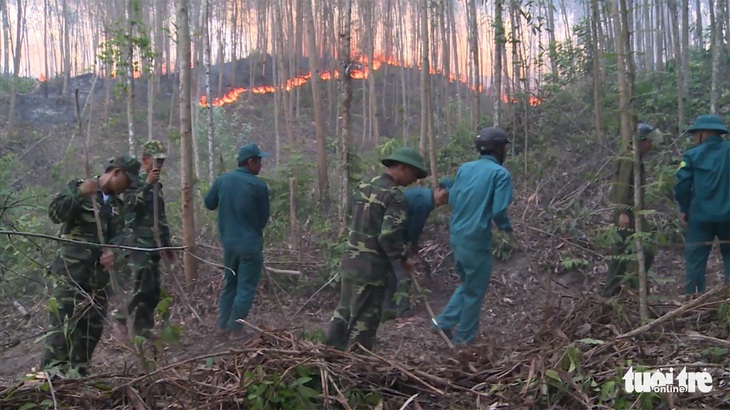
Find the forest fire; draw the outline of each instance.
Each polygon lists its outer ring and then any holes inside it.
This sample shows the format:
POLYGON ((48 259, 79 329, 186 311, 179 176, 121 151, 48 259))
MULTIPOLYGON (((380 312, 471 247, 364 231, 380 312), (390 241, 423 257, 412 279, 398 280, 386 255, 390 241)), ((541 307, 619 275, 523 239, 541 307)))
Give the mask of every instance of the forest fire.
MULTIPOLYGON (((204 107, 210 105, 217 107, 223 106, 235 102, 241 94, 248 92, 255 94, 262 94, 273 93, 279 90, 287 92, 304 85, 311 79, 312 73, 310 72, 287 80, 277 87, 272 85, 258 86, 248 89, 241 87, 231 89, 224 95, 215 99, 209 104, 206 96, 201 96, 199 105, 204 107)), ((369 58, 363 55, 353 56, 353 61, 357 64, 349 70, 350 78, 357 80, 369 79, 369 58)), ((404 64, 393 57, 386 57, 381 55, 377 55, 373 58, 372 65, 372 70, 377 71, 384 65, 399 67, 413 68, 413 65, 404 64)), ((339 78, 339 72, 335 70, 320 73, 320 79, 326 81, 339 78)), ((453 74, 449 74, 449 83, 459 82, 465 84, 467 83, 466 75, 462 74, 458 78, 453 74)), ((539 105, 541 101, 537 97, 529 96, 529 105, 534 106, 539 105)), ((503 96, 502 100, 507 103, 518 103, 518 99, 503 96)), ((442 70, 431 68, 429 71, 431 75, 444 75, 442 70)), ((478 92, 483 93, 483 88, 480 84, 478 92)), ((421 69, 420 63, 416 68, 421 69)))

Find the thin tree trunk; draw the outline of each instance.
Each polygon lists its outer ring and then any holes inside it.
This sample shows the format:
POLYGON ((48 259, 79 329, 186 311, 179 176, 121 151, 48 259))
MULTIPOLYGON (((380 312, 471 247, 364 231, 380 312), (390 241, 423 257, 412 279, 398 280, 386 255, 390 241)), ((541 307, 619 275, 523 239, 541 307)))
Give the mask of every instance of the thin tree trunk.
POLYGON ((495 39, 494 64, 494 88, 493 92, 494 104, 494 116, 493 123, 495 127, 500 126, 502 103, 501 95, 502 91, 502 57, 504 45, 504 30, 502 18, 502 0, 495 0, 495 39))
POLYGON ((15 119, 17 98, 19 83, 19 74, 21 62, 21 58, 23 39, 23 32, 22 28, 23 24, 25 5, 23 1, 18 0, 16 7, 17 13, 15 45, 15 49, 13 57, 14 65, 13 78, 11 88, 10 105, 7 126, 8 135, 13 133, 15 119))
POLYGON ((591 28, 594 39, 593 43, 593 91, 594 113, 594 125, 597 141, 603 143, 602 128, 602 98, 601 67, 600 52, 598 40, 598 26, 600 25, 599 0, 591 0, 592 20, 591 28))
MULTIPOLYGON (((207 117, 207 126, 208 164, 208 179, 211 185, 215 177, 215 165, 214 134, 213 109, 211 95, 211 80, 210 76, 211 64, 211 36, 210 23, 211 19, 210 10, 210 0, 205 0, 205 27, 203 31, 204 38, 205 68, 206 98, 206 104, 205 108, 207 117)), ((222 66, 219 66, 219 69, 222 73, 222 66)))
POLYGON ((69 92, 69 84, 71 68, 70 57, 71 51, 70 53, 69 16, 67 0, 62 0, 63 26, 63 73, 64 77, 63 79, 62 94, 66 96, 69 92))
POLYGON ((136 141, 134 129, 134 45, 131 38, 134 34, 134 20, 138 16, 134 15, 133 4, 134 0, 128 0, 125 8, 127 23, 127 64, 126 77, 127 109, 128 148, 130 155, 135 155, 136 141))
POLYGON ((683 104, 684 100, 683 95, 683 77, 684 63, 682 60, 682 51, 680 41, 680 33, 677 14, 677 0, 668 0, 672 27, 675 29, 673 38, 674 48, 674 56, 676 63, 676 70, 675 70, 677 85, 677 100, 678 106, 677 113, 678 117, 677 130, 680 133, 684 124, 684 109, 683 104))
MULTIPOLYGON (((710 103, 710 112, 717 115, 718 109, 719 91, 718 87, 720 60, 722 44, 722 37, 721 30, 717 23, 723 20, 715 19, 716 10, 721 9, 722 5, 718 4, 723 0, 708 0, 711 30, 711 41, 712 63, 711 80, 710 103)), ((718 16, 722 18, 722 12, 719 10, 718 16)))
POLYGON ((471 70, 473 89, 472 90, 472 128, 476 128, 479 124, 481 115, 480 110, 480 99, 481 85, 479 65, 478 31, 476 9, 476 0, 467 0, 469 27, 469 39, 472 64, 472 70, 471 70))
POLYGON ((340 94, 341 114, 340 133, 341 147, 340 158, 343 169, 340 172, 341 177, 340 198, 340 207, 338 213, 340 224, 340 233, 344 232, 347 226, 348 215, 350 211, 350 163, 349 158, 350 154, 351 124, 351 111, 352 91, 350 71, 352 0, 340 0, 344 2, 340 39, 340 50, 339 54, 340 66, 339 70, 341 87, 340 94))
POLYGON ((315 26, 311 2, 306 2, 302 8, 307 24, 307 39, 308 57, 311 75, 311 83, 313 102, 315 129, 317 144, 318 183, 319 193, 321 203, 326 204, 327 202, 329 188, 328 175, 326 141, 323 119, 320 79, 319 55, 316 44, 315 26))
POLYGON ((181 159, 181 173, 183 201, 182 212, 183 244, 186 248, 183 259, 185 280, 188 291, 192 291, 197 276, 196 261, 194 256, 195 248, 195 208, 193 198, 194 187, 193 168, 193 149, 191 113, 191 64, 192 60, 191 51, 190 30, 188 16, 188 0, 178 0, 178 10, 176 23, 178 30, 177 57, 180 61, 179 65, 180 111, 181 159))

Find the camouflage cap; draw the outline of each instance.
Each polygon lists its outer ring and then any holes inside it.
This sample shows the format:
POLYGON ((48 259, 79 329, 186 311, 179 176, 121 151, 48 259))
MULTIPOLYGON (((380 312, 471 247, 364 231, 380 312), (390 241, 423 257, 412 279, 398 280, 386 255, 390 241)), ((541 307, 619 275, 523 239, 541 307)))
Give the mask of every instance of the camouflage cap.
POLYGON ((155 140, 145 141, 142 145, 143 151, 143 156, 149 156, 156 159, 163 159, 167 157, 165 147, 161 141, 155 140))
POLYGON ((140 162, 134 157, 129 155, 122 155, 110 159, 106 170, 117 168, 124 170, 130 178, 138 177, 141 166, 140 162))

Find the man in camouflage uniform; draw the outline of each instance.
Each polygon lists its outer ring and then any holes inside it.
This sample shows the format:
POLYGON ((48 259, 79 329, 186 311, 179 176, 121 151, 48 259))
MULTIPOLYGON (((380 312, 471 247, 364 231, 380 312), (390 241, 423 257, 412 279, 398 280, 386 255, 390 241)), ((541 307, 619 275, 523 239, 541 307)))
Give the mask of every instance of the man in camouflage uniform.
MULTIPOLYGON (((626 282, 631 288, 638 289, 638 276, 626 279, 626 273, 630 266, 636 266, 635 262, 630 261, 628 256, 632 247, 629 238, 634 232, 635 221, 633 211, 634 205, 634 174, 635 168, 631 146, 618 161, 611 192, 610 201, 615 208, 613 218, 621 241, 614 245, 612 253, 613 257, 609 262, 607 280, 601 296, 606 297, 616 296, 620 291, 621 286, 626 282)), ((662 137, 661 132, 648 124, 640 123, 638 129, 640 139, 639 152, 642 157, 642 163, 639 170, 642 188, 641 193, 641 209, 644 209, 644 188, 646 180, 643 162, 643 158, 652 148, 653 144, 660 144, 662 137)), ((645 271, 650 270, 654 257, 654 253, 650 246, 644 246, 645 271)))
POLYGON ((380 321, 387 283, 395 264, 401 264, 405 270, 411 271, 412 267, 408 261, 404 230, 408 207, 406 197, 398 187, 410 185, 418 179, 425 178, 427 174, 421 155, 411 148, 399 148, 381 162, 388 168, 384 174, 369 181, 360 183, 354 194, 347 247, 341 261, 341 291, 340 300, 329 325, 326 344, 342 350, 357 343, 367 349, 372 348, 380 321))
MULTIPOLYGON (((165 205, 159 180, 160 171, 166 157, 165 147, 160 141, 152 140, 142 144, 143 151, 141 165, 142 172, 139 177, 124 194, 125 216, 127 226, 131 232, 132 237, 130 242, 136 247, 147 248, 166 247, 170 246, 170 234, 166 219, 165 205), (157 192, 158 232, 154 233, 154 197, 157 192), (159 234, 159 244, 155 236, 159 234)), ((133 296, 128 302, 126 315, 121 312, 115 312, 115 318, 126 332, 126 316, 134 317, 134 327, 135 334, 148 338, 152 336, 151 331, 154 327, 154 310, 159 302, 161 293, 159 263, 161 258, 159 252, 132 252, 130 256, 132 278, 134 285, 133 296)), ((171 251, 167 251, 163 254, 168 261, 172 259, 171 251)))
MULTIPOLYGON (((51 328, 45 339, 45 346, 41 361, 41 367, 59 365, 66 370, 70 367, 77 368, 82 375, 87 373, 93 352, 103 332, 103 323, 107 305, 107 288, 110 282, 109 270, 120 261, 119 253, 107 248, 62 242, 58 255, 49 270, 57 281, 49 306, 51 328)), ((120 244, 124 239, 123 202, 116 196, 123 193, 138 176, 141 163, 133 157, 126 155, 111 159, 103 175, 85 180, 74 180, 68 183, 65 189, 54 198, 49 207, 49 216, 52 222, 62 224, 61 237, 65 239, 99 244, 99 240, 94 208, 96 204, 105 243, 120 244)))

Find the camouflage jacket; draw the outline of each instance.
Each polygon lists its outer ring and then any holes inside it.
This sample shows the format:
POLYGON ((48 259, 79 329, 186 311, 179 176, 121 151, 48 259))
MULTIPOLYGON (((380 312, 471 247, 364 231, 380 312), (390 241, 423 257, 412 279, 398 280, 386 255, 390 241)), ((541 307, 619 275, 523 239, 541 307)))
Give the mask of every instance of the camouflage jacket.
MULTIPOLYGON (((53 223, 62 224, 61 238, 94 243, 99 243, 98 232, 91 197, 84 196, 80 191, 79 187, 84 180, 73 180, 68 183, 65 189, 54 197, 48 209, 49 217, 53 223)), ((106 204, 102 192, 97 190, 96 197, 104 241, 109 244, 122 244, 124 239, 124 232, 123 205, 122 201, 114 196, 109 196, 106 204)), ((101 252, 101 248, 75 244, 63 243, 60 250, 60 256, 68 262, 93 262, 99 259, 101 252)))
POLYGON ((406 197, 387 173, 366 182, 361 182, 354 193, 352 215, 347 246, 341 262, 343 275, 358 282, 375 285, 384 285, 391 269, 391 261, 401 260, 405 258, 407 249, 404 239, 404 231, 408 208, 406 197))
MULTIPOLYGON (((626 151, 617 161, 617 167, 614 176, 612 189, 611 190, 610 201, 614 209, 614 217, 616 223, 620 214, 625 212, 633 221, 633 209, 635 208, 634 197, 634 175, 635 165, 632 151, 626 151)), ((642 209, 644 208, 646 179, 643 160, 640 167, 641 190, 640 203, 642 209)))
MULTIPOLYGON (((134 181, 124 195, 125 217, 126 225, 132 236, 133 243, 140 247, 157 247, 154 238, 153 230, 154 226, 154 186, 146 183, 147 173, 141 172, 138 181, 134 181)), ((170 245, 170 233, 166 218, 165 208, 165 204, 162 193, 162 184, 158 190, 159 195, 158 200, 158 222, 161 244, 164 248, 170 245)))

